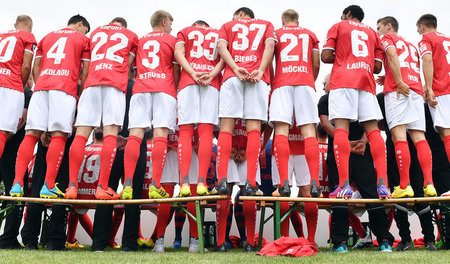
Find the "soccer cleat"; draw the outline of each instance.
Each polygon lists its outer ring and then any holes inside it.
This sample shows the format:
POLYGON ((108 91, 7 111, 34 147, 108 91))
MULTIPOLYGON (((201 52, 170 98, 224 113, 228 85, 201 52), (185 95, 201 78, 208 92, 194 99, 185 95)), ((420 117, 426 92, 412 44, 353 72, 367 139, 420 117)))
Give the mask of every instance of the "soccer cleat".
POLYGON ((209 195, 208 188, 202 183, 198 183, 197 186, 197 194, 198 196, 202 196, 209 195))
POLYGON ((311 197, 316 197, 316 198, 320 197, 321 193, 320 187, 316 180, 314 179, 311 180, 310 193, 311 197))
POLYGON ((347 199, 352 197, 353 192, 350 185, 349 186, 348 181, 346 181, 342 187, 338 186, 336 188, 333 192, 329 193, 329 198, 342 198, 347 199))
POLYGON ((411 186, 408 183, 408 185, 405 189, 401 189, 400 186, 396 186, 394 187, 394 191, 392 194, 392 198, 399 198, 412 197, 414 196, 414 192, 411 186))
POLYGON ((208 188, 208 195, 217 195, 219 193, 217 189, 217 186, 212 186, 214 187, 208 188))
POLYGON ((427 197, 435 197, 437 195, 435 187, 431 184, 428 184, 424 189, 424 196, 427 197))
POLYGON ((10 196, 15 197, 23 197, 24 193, 23 192, 23 186, 20 186, 20 183, 16 182, 12 187, 10 191, 10 196))
POLYGON ((277 197, 289 197, 291 192, 290 190, 290 186, 289 185, 288 180, 286 180, 283 185, 282 187, 278 187, 272 194, 272 196, 277 197))
POLYGON ((379 251, 384 252, 392 252, 392 248, 388 241, 389 240, 384 239, 381 243, 379 247, 379 251))
POLYGON ((67 187, 66 192, 64 196, 65 199, 77 199, 78 191, 78 189, 76 185, 72 182, 68 188, 67 187))
POLYGON ((263 196, 263 192, 260 190, 258 186, 253 187, 250 183, 248 179, 247 178, 245 185, 245 195, 250 196, 263 196))
POLYGON ((155 246, 154 242, 152 238, 149 238, 146 242, 146 246, 149 248, 153 248, 155 246))
POLYGON ((357 243, 353 246, 353 249, 360 249, 370 247, 372 247, 373 243, 372 242, 371 234, 369 233, 363 238, 358 239, 357 243))
POLYGON ((228 187, 227 180, 226 178, 222 178, 217 187, 217 190, 219 194, 223 195, 227 195, 228 193, 228 187))
POLYGON ((170 198, 169 197, 170 195, 166 192, 162 186, 159 188, 155 187, 157 186, 153 184, 149 186, 149 199, 170 198))
POLYGON ((110 248, 117 249, 121 249, 121 246, 119 245, 115 242, 114 242, 108 246, 112 247, 110 248))
POLYGON ((155 245, 153 249, 153 251, 161 253, 164 253, 165 252, 164 247, 164 238, 162 235, 160 238, 156 240, 155 245))
POLYGON ((116 200, 120 198, 120 196, 113 190, 112 190, 109 186, 107 190, 105 190, 100 186, 98 186, 95 194, 96 199, 101 200, 116 200))
POLYGON ((125 186, 120 195, 120 199, 124 200, 128 199, 132 199, 133 195, 133 188, 130 186, 125 186))
POLYGON ((180 189, 180 197, 187 197, 191 196, 190 185, 187 183, 183 183, 180 189))
POLYGON ((199 240, 197 238, 191 237, 190 237, 190 242, 188 252, 193 253, 198 253, 200 252, 199 247, 199 240))
POLYGON ((225 244, 226 243, 221 244, 220 246, 216 246, 213 251, 218 252, 227 252, 227 248, 225 244))
POLYGON ((389 190, 386 186, 387 185, 382 184, 378 186, 377 187, 377 192, 380 199, 389 199, 391 196, 391 194, 389 190))
POLYGON ((74 243, 69 243, 71 242, 66 241, 65 246, 67 249, 78 248, 84 248, 84 246, 80 244, 79 243, 76 239, 74 243))
POLYGON ((140 236, 137 240, 137 243, 139 247, 143 247, 146 246, 146 242, 145 238, 141 237, 140 236))
POLYGON ((425 245, 425 249, 428 251, 436 251, 437 249, 436 245, 434 241, 428 241, 430 242, 426 242, 425 245))
POLYGON ((181 241, 179 240, 175 240, 173 243, 173 248, 181 248, 181 241))
POLYGON ((55 186, 51 189, 48 188, 47 183, 46 181, 40 191, 40 198, 57 199, 64 198, 64 193, 60 191, 58 187, 57 188, 57 183, 55 183, 55 186))
POLYGON ((332 249, 331 247, 330 250, 331 252, 340 253, 346 253, 348 252, 347 243, 345 240, 344 242, 342 242, 338 245, 333 245, 332 249))
POLYGON ((255 246, 250 245, 250 243, 247 243, 245 246, 245 251, 248 252, 253 252, 257 251, 257 247, 255 246))
POLYGON ((403 242, 403 241, 399 243, 398 243, 397 247, 393 250, 398 251, 412 251, 414 250, 414 246, 412 241, 408 242, 403 242))

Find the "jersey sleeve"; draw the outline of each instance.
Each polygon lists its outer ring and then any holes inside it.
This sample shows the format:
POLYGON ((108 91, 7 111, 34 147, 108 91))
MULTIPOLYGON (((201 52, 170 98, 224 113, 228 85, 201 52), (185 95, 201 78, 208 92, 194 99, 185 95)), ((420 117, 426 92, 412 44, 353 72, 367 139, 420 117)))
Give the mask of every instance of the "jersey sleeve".
POLYGON ((375 48, 374 59, 377 61, 383 62, 383 55, 384 51, 381 47, 381 42, 379 37, 378 37, 375 32, 375 37, 376 41, 375 48))
POLYGON ((275 32, 273 24, 271 22, 267 22, 267 26, 264 38, 265 43, 268 40, 275 40, 273 41, 278 42, 276 32, 275 32))
POLYGON ((135 58, 137 54, 138 41, 138 38, 136 34, 133 33, 132 36, 132 43, 131 47, 130 52, 135 58))
POLYGON ((43 42, 45 38, 43 39, 38 43, 36 53, 35 58, 39 58, 43 56, 42 49, 42 44, 43 46, 42 42, 43 42))
POLYGON ((84 40, 83 46, 83 50, 81 55, 81 59, 84 61, 90 61, 90 43, 89 38, 85 37, 84 40))
POLYGON ((419 52, 421 57, 428 53, 431 54, 432 54, 432 49, 431 44, 427 36, 423 36, 421 41, 419 43, 419 52))
POLYGON ((395 47, 395 45, 392 38, 387 35, 383 35, 381 38, 381 46, 383 51, 386 52, 387 48, 391 47, 395 47))
POLYGON ((180 43, 185 44, 186 42, 186 38, 185 29, 181 30, 180 33, 179 31, 177 35, 176 44, 182 44, 180 43))
POLYGON ((25 41, 25 51, 32 53, 34 53, 36 46, 36 42, 35 38, 33 34, 29 33, 26 38, 25 41))
POLYGON ((323 48, 324 49, 328 49, 335 50, 336 42, 338 34, 338 24, 334 24, 330 29, 327 34, 327 37, 326 42, 323 48))
POLYGON ((228 26, 227 28, 228 23, 225 24, 220 28, 219 33, 219 40, 223 40, 227 42, 229 41, 228 34, 228 26))
POLYGON ((310 32, 311 39, 313 44, 312 47, 313 50, 319 51, 319 41, 316 35, 312 32, 310 32))

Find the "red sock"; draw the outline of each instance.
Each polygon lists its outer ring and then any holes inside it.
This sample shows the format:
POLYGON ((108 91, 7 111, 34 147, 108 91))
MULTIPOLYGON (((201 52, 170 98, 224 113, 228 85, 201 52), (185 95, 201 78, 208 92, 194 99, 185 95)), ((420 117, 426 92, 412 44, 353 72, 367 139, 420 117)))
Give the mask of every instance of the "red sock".
MULTIPOLYGON (((169 203, 162 203, 164 204, 159 204, 157 214, 157 222, 156 226, 157 230, 157 239, 158 239, 163 236, 164 236, 166 229, 167 224, 170 222, 171 212, 171 204, 169 203)), ((173 195, 174 189, 174 185, 170 184, 162 184, 162 186, 169 195, 171 198, 173 195)), ((152 155, 153 157, 153 152, 152 155)))
POLYGON ((199 174, 198 183, 202 183, 206 185, 205 179, 206 179, 209 168, 210 168, 212 151, 213 141, 213 124, 198 124, 199 144, 198 152, 199 168, 199 174))
POLYGON ((217 235, 217 246, 219 246, 225 243, 226 228, 227 224, 227 220, 229 212, 229 209, 231 201, 230 196, 227 195, 227 200, 217 200, 216 211, 217 235))
POLYGON ((447 136, 445 136, 443 140, 447 157, 450 163, 450 135, 447 136))
POLYGON ((363 227, 359 218, 355 215, 351 213, 349 213, 349 224, 352 228, 359 236, 360 238, 364 238, 366 233, 363 227))
POLYGON ((286 180, 287 182, 289 177, 288 173, 288 165, 289 161, 290 151, 288 140, 288 137, 284 135, 276 135, 274 141, 274 154, 276 162, 278 169, 280 180, 280 185, 283 186, 286 180))
MULTIPOLYGON (((158 137, 153 140, 152 158, 152 182, 154 182, 158 188, 159 188, 161 184, 160 182, 165 163, 167 152, 167 138, 162 137, 158 137)), ((173 189, 172 192, 171 197, 173 194, 173 189)), ((170 208, 170 203, 169 206, 170 208)))
POLYGON ((378 180, 377 181, 378 183, 380 179, 383 179, 386 186, 388 186, 387 175, 387 166, 386 147, 385 142, 381 135, 380 130, 375 129, 366 134, 370 144, 371 153, 373 158, 378 180))
POLYGON ((7 136, 5 132, 1 131, 0 132, 0 158, 1 158, 3 153, 7 138, 7 136))
POLYGON ((415 147, 416 147, 418 159, 423 172, 424 178, 424 187, 425 187, 429 184, 433 184, 432 173, 432 157, 430 148, 427 141, 425 140, 421 140, 417 142, 416 141, 415 147))
POLYGON ((343 186, 348 179, 349 181, 349 165, 350 149, 350 145, 348 137, 349 133, 347 129, 334 129, 334 153, 339 176, 339 186, 343 186))
POLYGON ((319 145, 316 137, 310 137, 305 139, 304 138, 305 155, 310 173, 311 177, 311 180, 316 180, 317 184, 319 184, 319 180, 320 160, 319 145))
POLYGON ((407 141, 397 141, 394 143, 395 149, 395 153, 397 161, 398 169, 400 177, 400 187, 401 189, 405 189, 410 182, 410 177, 409 172, 411 160, 410 155, 410 153, 407 141))
MULTIPOLYGON (((289 221, 290 217, 288 216, 280 225, 280 230, 281 236, 288 237, 289 237, 289 221)), ((289 209, 289 202, 280 202, 280 217, 282 217, 286 211, 287 212, 289 209)))
POLYGON ((139 158, 140 152, 140 146, 143 140, 138 137, 132 135, 127 138, 129 139, 128 140, 125 148, 124 159, 124 165, 125 179, 124 181, 126 184, 127 180, 132 184, 133 180, 133 176, 135 172, 136 166, 137 163, 139 158))
POLYGON ((220 132, 219 135, 217 147, 217 159, 218 177, 218 181, 219 183, 222 179, 227 177, 228 164, 231 153, 232 143, 232 133, 226 132, 220 132))
POLYGON ((70 243, 74 243, 75 241, 75 236, 77 228, 78 222, 78 214, 75 212, 73 212, 71 211, 68 216, 68 220, 67 218, 68 223, 67 236, 67 241, 70 243))
POLYGON ((69 185, 70 187, 73 182, 78 189, 78 176, 80 168, 84 159, 85 153, 85 147, 88 139, 83 136, 79 135, 76 135, 71 145, 69 153, 69 185))
POLYGON ((332 216, 330 212, 329 216, 328 221, 329 235, 330 233, 329 238, 331 238, 331 226, 332 216))
POLYGON ((255 235, 256 215, 256 202, 254 201, 243 201, 243 212, 245 217, 246 227, 247 239, 248 243, 252 246, 255 246, 255 235))
POLYGON ((256 186, 256 175, 258 168, 260 149, 261 151, 261 132, 258 130, 252 130, 247 132, 247 146, 246 150, 247 160, 247 178, 252 186, 256 186))
POLYGON ((192 157, 192 138, 194 133, 194 129, 193 125, 180 125, 179 137, 178 150, 179 168, 181 179, 181 184, 189 183, 189 177, 187 177, 189 174, 190 165, 192 157))
POLYGON ((124 209, 120 209, 118 210, 114 210, 112 225, 110 237, 109 242, 109 244, 114 244, 117 233, 123 218, 124 214, 124 209))
POLYGON ((138 234, 140 238, 144 238, 144 237, 142 233, 141 226, 141 222, 139 222, 139 229, 138 234))
POLYGON ((295 231, 297 235, 297 237, 304 237, 302 222, 302 220, 300 214, 296 211, 292 211, 290 215, 291 222, 295 231))
POLYGON ((65 146, 67 139, 65 136, 53 136, 51 139, 46 158, 47 164, 47 168, 46 173, 45 182, 47 182, 47 187, 50 189, 54 188, 56 179, 61 163, 62 159, 64 155, 65 146))
POLYGON ((311 243, 315 243, 315 236, 317 227, 318 213, 318 208, 317 203, 305 203, 304 207, 304 211, 305 217, 307 224, 308 235, 308 239, 311 243))
POLYGON ((392 209, 387 213, 388 221, 388 229, 386 230, 390 230, 390 229, 392 225, 392 223, 394 219, 394 209, 392 209))
POLYGON ((101 186, 104 190, 108 190, 109 179, 112 166, 113 165, 116 153, 117 141, 117 136, 112 135, 108 135, 104 137, 104 141, 102 149, 100 156, 100 174, 98 182, 98 186, 101 186))
POLYGON ((18 182, 23 188, 24 184, 23 180, 29 164, 33 157, 34 148, 39 138, 33 135, 27 134, 24 138, 18 150, 16 161, 15 170, 15 176, 14 183, 18 182))
MULTIPOLYGON (((190 228, 190 236, 198 239, 198 235, 197 222, 195 221, 190 217, 188 217, 190 228)), ((188 202, 187 204, 187 208, 190 213, 194 216, 196 217, 196 211, 195 202, 188 202)), ((197 196, 197 191, 196 193, 197 186, 196 184, 192 184, 190 185, 191 195, 193 196, 197 196)))
POLYGON ((78 215, 78 220, 83 228, 91 238, 92 240, 93 234, 93 226, 92 222, 87 213, 80 215, 78 215))

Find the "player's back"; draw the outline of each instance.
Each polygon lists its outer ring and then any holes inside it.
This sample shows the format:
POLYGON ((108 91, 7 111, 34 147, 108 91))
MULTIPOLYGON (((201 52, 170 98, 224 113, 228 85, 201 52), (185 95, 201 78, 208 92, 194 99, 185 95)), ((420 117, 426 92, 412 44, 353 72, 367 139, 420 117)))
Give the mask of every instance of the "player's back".
POLYGON ((40 74, 35 86, 35 91, 40 90, 61 90, 73 96, 77 97, 77 87, 81 66, 81 60, 89 60, 89 39, 81 33, 75 30, 69 28, 66 28, 49 33, 39 42, 36 54, 36 58, 42 58, 40 74))
POLYGON ((23 86, 21 72, 23 62, 24 52, 29 52, 33 54, 36 43, 35 37, 32 33, 25 31, 11 30, 0 34, 0 87, 5 87, 23 92, 23 86))
POLYGON ((78 179, 79 186, 78 187, 78 199, 95 199, 95 192, 97 185, 99 176, 100 168, 100 154, 102 149, 102 145, 91 144, 85 148, 85 157, 79 172, 78 179))
POLYGON ((373 75, 374 64, 376 60, 382 61, 382 51, 380 47, 380 41, 376 32, 368 26, 362 23, 350 20, 345 20, 334 25, 329 31, 327 35, 327 41, 323 49, 331 49, 335 50, 335 56, 334 63, 330 79, 330 90, 338 88, 350 88, 361 89, 375 94, 375 83, 373 75))
POLYGON ((125 92, 126 92, 128 77, 128 63, 130 54, 135 56, 138 39, 137 35, 131 31, 118 25, 112 24, 99 27, 91 33, 90 43, 91 57, 88 77, 86 81, 85 87, 89 87, 99 85, 106 85, 115 87, 125 92))
POLYGON ((286 26, 275 31, 278 41, 275 47, 276 68, 275 75, 272 87, 274 89, 282 86, 291 85, 305 85, 315 88, 314 81, 312 59, 312 51, 315 50, 319 51, 318 44, 318 40, 315 34, 309 30, 298 26, 286 26))
POLYGON ((450 94, 450 37, 438 32, 429 32, 422 35, 422 39, 419 44, 419 51, 421 56, 422 56, 428 53, 432 53, 433 65, 433 83, 432 87, 434 92, 436 96, 447 94, 450 94))
POLYGON ((176 91, 175 86, 173 65, 174 59, 174 49, 176 38, 168 34, 161 31, 151 32, 139 39, 136 61, 137 71, 137 76, 135 84, 133 88, 133 94, 143 92, 164 92, 176 97, 176 91))
MULTIPOLYGON (((386 34, 381 37, 381 45, 382 49, 386 52, 389 47, 395 48, 398 56, 401 72, 403 82, 407 84, 412 90, 419 94, 423 94, 423 91, 420 76, 420 67, 418 59, 418 52, 415 46, 397 34, 386 34)), ((386 75, 384 87, 384 93, 388 92, 397 91, 397 86, 393 74, 389 66, 386 55, 384 57, 384 64, 386 71, 386 75)))
POLYGON ((290 151, 290 155, 305 155, 304 139, 299 128, 296 125, 294 121, 293 127, 289 129, 288 140, 290 151))
POLYGON ((237 119, 235 123, 235 126, 232 135, 232 146, 236 148, 238 151, 241 150, 245 150, 245 149, 247 145, 247 136, 246 125, 246 121, 242 119, 237 119))

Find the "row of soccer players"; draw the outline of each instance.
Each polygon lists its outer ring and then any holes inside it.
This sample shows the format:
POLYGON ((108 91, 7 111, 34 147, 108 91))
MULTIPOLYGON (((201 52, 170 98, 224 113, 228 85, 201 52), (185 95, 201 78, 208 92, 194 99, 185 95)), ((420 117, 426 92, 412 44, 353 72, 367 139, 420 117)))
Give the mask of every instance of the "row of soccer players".
MULTIPOLYGON (((153 182, 150 188, 151 198, 168 197, 160 183, 162 169, 165 162, 168 131, 174 129, 178 106, 178 124, 180 128, 179 158, 183 185, 182 195, 190 195, 187 181, 191 154, 190 141, 194 126, 198 124, 200 139, 199 179, 203 179, 210 155, 213 126, 221 119, 218 147, 218 165, 219 183, 216 189, 221 194, 227 194, 226 180, 228 161, 231 149, 231 133, 236 118, 246 118, 248 135, 247 150, 248 165, 245 195, 262 195, 255 182, 259 152, 261 121, 266 121, 269 110, 269 121, 275 125, 275 149, 282 185, 274 194, 287 197, 290 193, 287 177, 289 150, 287 142, 287 130, 294 117, 305 138, 305 154, 311 174, 311 196, 320 196, 318 180, 319 163, 318 146, 315 131, 318 116, 314 101, 314 83, 319 67, 318 41, 313 33, 298 26, 298 13, 289 9, 281 15, 284 27, 275 32, 270 22, 254 18, 253 12, 245 7, 235 12, 233 21, 227 23, 218 31, 198 23, 181 31, 176 38, 169 35, 173 18, 166 11, 156 11, 150 20, 154 31, 137 40, 136 35, 125 28, 124 19, 114 19, 112 24, 100 27, 94 31, 90 40, 84 36, 89 30, 89 23, 82 16, 75 16, 69 22, 68 28, 49 33, 38 45, 33 73, 36 84, 27 119, 27 134, 18 152, 15 184, 11 191, 14 196, 22 196, 23 177, 39 135, 48 130, 52 133, 46 180, 40 196, 55 199, 64 195, 54 184, 67 134, 71 134, 76 104, 76 84, 81 63, 85 64, 81 76, 83 91, 78 104, 77 131, 70 153, 70 185, 66 192, 66 198, 77 198, 76 177, 84 155, 84 146, 93 127, 103 124, 105 137, 97 198, 102 199, 116 199, 120 196, 107 186, 116 144, 116 137, 122 123, 125 109, 124 90, 128 69, 136 54, 137 77, 130 108, 130 132, 125 153, 125 188, 121 195, 125 199, 132 198, 132 177, 137 161, 139 147, 146 129, 154 128, 153 182), (269 67, 275 52, 276 67, 274 79, 270 80, 269 67), (219 94, 219 77, 224 63, 225 69, 219 94), (269 82, 272 88, 270 111, 268 108, 269 82), (183 68, 179 83, 177 78, 179 66, 183 68), (179 65, 172 65, 175 58, 179 65)), ((361 22, 365 14, 359 6, 350 6, 343 10, 342 22, 336 24, 329 30, 321 57, 324 63, 334 63, 330 81, 330 118, 335 124, 335 149, 340 177, 339 187, 332 193, 332 197, 350 197, 352 192, 348 182, 348 159, 350 151, 348 139, 348 125, 351 120, 359 120, 366 131, 377 171, 379 198, 386 198, 390 196, 386 178, 386 163, 384 142, 376 125, 381 113, 375 99, 375 85, 373 73, 380 72, 384 57, 387 71, 385 90, 389 113, 396 113, 398 108, 408 109, 400 115, 387 114, 398 148, 400 170, 408 165, 404 139, 408 123, 421 123, 409 129, 414 132, 415 147, 420 148, 422 169, 427 176, 426 196, 436 195, 431 176, 429 147, 423 136, 423 121, 415 120, 423 111, 411 115, 415 86, 422 87, 418 72, 417 51, 396 34, 396 20, 388 17, 379 20, 378 30, 383 36, 383 48, 375 31, 361 22)), ((448 38, 436 32, 436 18, 431 15, 423 15, 417 23, 419 33, 425 33, 420 44, 426 87, 426 96, 431 105, 436 127, 440 130, 446 144, 450 146, 443 102, 438 104, 434 96, 445 98, 448 81, 448 62, 444 61, 448 38)), ((29 48, 33 43, 32 36, 22 31, 14 31, 6 34, 22 34, 29 41, 21 43, 26 52, 14 52, 17 36, 1 36, 7 51, 3 59, 6 64, 16 57, 21 61, 33 59, 29 48)), ((16 81, 12 88, 3 90, 8 101, 21 102, 21 76, 16 66, 7 65, 3 72, 8 82, 16 81)), ((393 197, 409 196, 406 178, 394 192, 393 197)), ((7 107, 8 120, 19 120, 16 107, 7 107)), ((204 183, 200 182, 198 195, 208 193, 204 183)), ((11 125, 3 131, 14 131, 17 126, 11 125)), ((5 142, 7 134, 2 132, 2 137, 5 142)))

